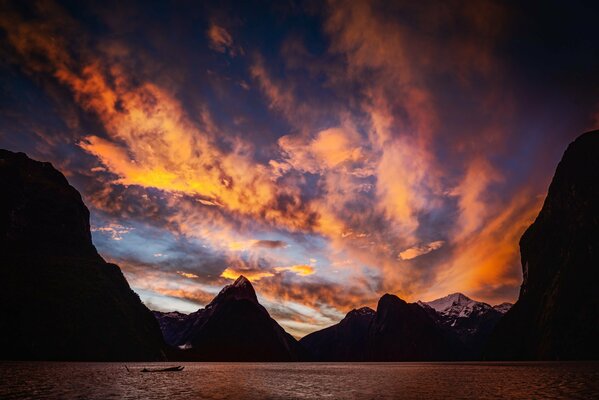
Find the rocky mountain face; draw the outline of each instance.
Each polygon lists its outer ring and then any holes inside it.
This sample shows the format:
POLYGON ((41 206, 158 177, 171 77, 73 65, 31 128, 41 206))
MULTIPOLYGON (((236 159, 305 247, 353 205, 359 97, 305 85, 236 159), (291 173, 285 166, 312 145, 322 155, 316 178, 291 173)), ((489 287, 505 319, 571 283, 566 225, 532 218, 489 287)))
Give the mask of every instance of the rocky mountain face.
POLYGON ((306 359, 306 353, 302 346, 275 321, 270 316, 265 308, 259 304, 253 287, 245 277, 241 276, 232 284, 225 286, 217 296, 206 307, 188 315, 177 313, 168 313, 154 312, 168 344, 183 350, 175 354, 182 359, 210 361, 297 361, 306 359))
POLYGON ((550 186, 542 209, 534 222, 521 237, 520 244, 523 280, 518 301, 499 323, 491 338, 486 355, 487 359, 521 359, 540 360, 599 359, 599 291, 596 286, 599 281, 599 131, 592 131, 582 135, 569 145, 558 166, 550 186))
POLYGON ((367 361, 366 345, 370 326, 376 315, 375 311, 367 307, 359 308, 349 312, 342 321, 335 325, 310 334, 301 339, 300 342, 310 353, 313 359, 319 361, 367 361))
POLYGON ((0 200, 0 302, 8 314, 0 320, 0 359, 60 360, 151 360, 162 359, 164 345, 158 325, 150 312, 130 288, 118 266, 104 262, 92 244, 89 223, 89 212, 79 194, 51 164, 31 160, 24 154, 0 150, 0 185, 3 191, 0 200))
POLYGON ((433 309, 438 314, 437 322, 441 325, 455 333, 463 344, 465 348, 464 358, 473 359, 480 359, 483 349, 487 342, 490 335, 499 321, 512 305, 506 302, 496 306, 491 306, 486 303, 473 300, 461 293, 455 293, 430 302, 417 302, 421 307, 433 309))

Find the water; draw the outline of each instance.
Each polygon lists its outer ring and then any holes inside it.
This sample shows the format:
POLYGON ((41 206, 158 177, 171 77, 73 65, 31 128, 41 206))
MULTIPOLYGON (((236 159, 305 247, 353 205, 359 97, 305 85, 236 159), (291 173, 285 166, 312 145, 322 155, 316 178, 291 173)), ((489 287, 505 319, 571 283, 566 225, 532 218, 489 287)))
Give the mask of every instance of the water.
POLYGON ((160 363, 128 363, 129 373, 122 363, 19 363, 0 363, 0 399, 138 399, 153 398, 176 399, 415 399, 529 399, 533 398, 552 399, 599 399, 599 363, 358 363, 354 364, 334 363, 182 363, 185 367, 184 372, 154 373, 140 373, 140 368, 168 366, 160 363))

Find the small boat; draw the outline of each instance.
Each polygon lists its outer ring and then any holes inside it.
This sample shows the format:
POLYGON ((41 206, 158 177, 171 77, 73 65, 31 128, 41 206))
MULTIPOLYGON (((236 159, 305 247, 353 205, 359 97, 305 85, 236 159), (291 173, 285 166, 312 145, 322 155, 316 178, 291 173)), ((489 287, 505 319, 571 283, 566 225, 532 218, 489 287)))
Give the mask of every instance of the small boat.
POLYGON ((152 369, 146 368, 144 368, 140 371, 143 372, 178 372, 183 370, 185 368, 182 366, 173 366, 175 367, 159 368, 150 368, 152 369))

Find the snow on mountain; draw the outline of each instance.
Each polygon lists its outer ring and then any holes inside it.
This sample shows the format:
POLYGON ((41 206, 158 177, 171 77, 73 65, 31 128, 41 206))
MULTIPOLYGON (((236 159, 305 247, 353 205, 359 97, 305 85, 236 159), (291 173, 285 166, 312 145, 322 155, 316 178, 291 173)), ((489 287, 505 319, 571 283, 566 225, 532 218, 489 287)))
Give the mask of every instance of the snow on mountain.
POLYGON ((496 309, 487 303, 477 301, 472 299, 461 293, 454 293, 429 302, 418 302, 419 305, 429 312, 437 315, 437 323, 443 327, 454 332, 466 347, 468 355, 466 356, 478 360, 489 337, 495 326, 504 313, 504 309, 509 305, 501 305, 500 309, 496 309))
POLYGON ((513 305, 512 303, 505 302, 498 305, 493 306, 493 308, 503 314, 510 310, 513 305))
POLYGON ((454 319, 457 318, 467 318, 474 314, 479 314, 484 313, 493 308, 486 303, 480 302, 473 300, 461 293, 455 293, 433 301, 423 303, 432 308, 445 317, 454 319))

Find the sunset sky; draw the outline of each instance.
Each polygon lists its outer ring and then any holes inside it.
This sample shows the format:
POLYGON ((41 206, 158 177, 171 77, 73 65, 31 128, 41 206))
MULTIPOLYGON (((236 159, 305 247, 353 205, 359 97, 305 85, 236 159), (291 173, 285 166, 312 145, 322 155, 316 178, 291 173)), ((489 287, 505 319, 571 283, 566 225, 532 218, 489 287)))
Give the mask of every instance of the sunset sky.
POLYGON ((349 309, 375 305, 382 293, 393 293, 408 301, 431 300, 456 291, 492 304, 516 300, 522 278, 517 240, 539 211, 555 168, 568 143, 583 132, 599 126, 599 57, 597 12, 578 2, 541 2, 535 5, 488 1, 398 1, 150 2, 99 2, 85 7, 80 1, 7 2, 0 5, 0 147, 53 163, 81 193, 91 212, 92 239, 103 258, 120 266, 132 287, 151 310, 192 312, 205 305, 226 284, 242 274, 252 281, 261 301, 280 324, 297 337, 337 322, 349 309))

